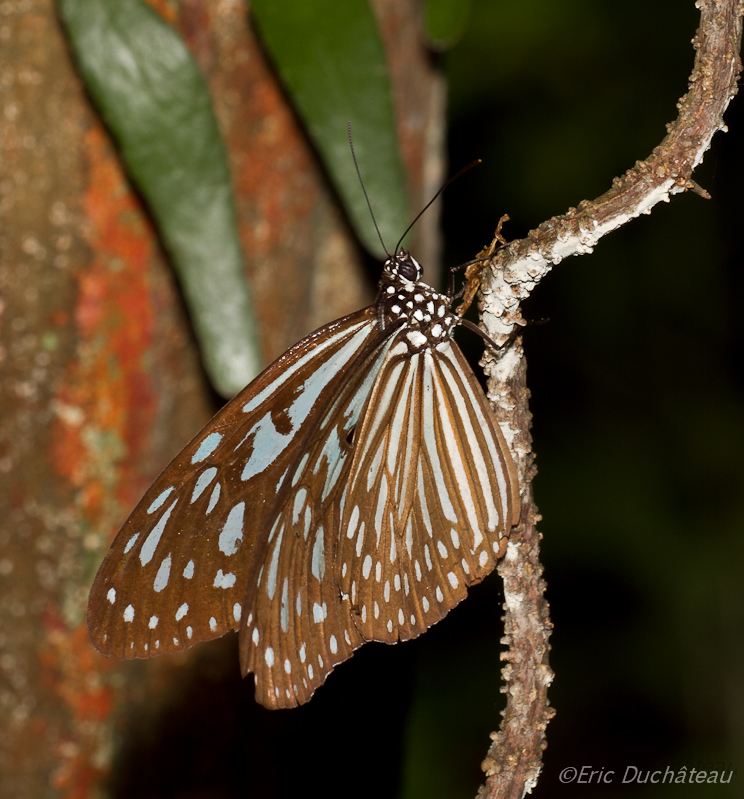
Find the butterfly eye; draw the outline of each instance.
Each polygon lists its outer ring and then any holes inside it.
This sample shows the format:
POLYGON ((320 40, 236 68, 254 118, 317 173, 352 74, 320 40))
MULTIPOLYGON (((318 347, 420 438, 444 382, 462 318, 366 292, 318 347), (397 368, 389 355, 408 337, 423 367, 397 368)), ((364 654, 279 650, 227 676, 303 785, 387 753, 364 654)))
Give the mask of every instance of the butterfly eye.
POLYGON ((409 281, 415 281, 419 278, 417 266, 410 260, 406 260, 398 262, 397 270, 400 276, 409 281))

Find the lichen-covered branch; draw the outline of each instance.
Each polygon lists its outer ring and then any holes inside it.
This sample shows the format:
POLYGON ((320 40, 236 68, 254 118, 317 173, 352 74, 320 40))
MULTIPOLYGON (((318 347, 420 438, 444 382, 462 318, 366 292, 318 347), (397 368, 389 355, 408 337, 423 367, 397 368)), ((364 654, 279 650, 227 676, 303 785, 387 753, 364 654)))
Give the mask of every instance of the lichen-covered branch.
MULTIPOLYGON (((536 230, 496 253, 483 279, 480 307, 483 326, 495 341, 505 342, 515 325, 521 324, 520 305, 552 267, 568 256, 590 253, 600 238, 674 195, 690 189, 706 195, 691 179, 692 172, 701 162, 715 132, 726 129, 722 116, 737 90, 737 80, 741 70, 740 51, 744 6, 740 0, 697 0, 702 18, 694 42, 696 56, 687 94, 678 102, 679 117, 668 126, 668 134, 647 158, 614 180, 609 191, 541 224, 536 230)), ((553 714, 547 699, 547 689, 553 677, 548 664, 550 623, 538 555, 539 534, 534 526, 539 519, 532 495, 533 464, 525 360, 519 339, 498 355, 487 354, 485 368, 489 378, 489 393, 518 466, 522 489, 522 519, 498 571, 504 580, 506 665, 503 670, 507 703, 500 730, 492 734, 493 741, 483 765, 487 778, 478 795, 486 799, 518 799, 533 789, 541 772, 546 726, 553 714)))

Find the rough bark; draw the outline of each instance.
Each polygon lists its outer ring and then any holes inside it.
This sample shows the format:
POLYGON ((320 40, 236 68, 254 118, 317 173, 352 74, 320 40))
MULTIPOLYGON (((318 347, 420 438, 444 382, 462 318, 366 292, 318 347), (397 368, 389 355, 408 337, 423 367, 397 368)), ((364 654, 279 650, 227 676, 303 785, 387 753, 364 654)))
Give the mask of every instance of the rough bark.
MULTIPOLYGON (((204 377, 179 292, 139 198, 129 187, 115 152, 75 72, 51 0, 6 3, 0 11, 0 85, 4 112, 0 120, 0 215, 0 368, 0 796, 99 796, 105 793, 124 699, 150 710, 175 698, 188 677, 190 657, 122 665, 98 656, 89 646, 84 621, 88 587, 112 537, 150 482, 216 409, 216 400, 204 377)), ((266 361, 320 324, 363 306, 375 295, 356 246, 310 146, 262 54, 242 0, 187 0, 179 4, 152 2, 183 34, 208 79, 231 161, 248 276, 256 299, 266 361)), ((415 137, 428 136, 436 142, 422 159, 406 158, 412 186, 427 185, 422 176, 441 172, 442 104, 429 100, 441 96, 441 83, 426 60, 410 4, 379 4, 388 47, 400 39, 420 42, 406 51, 417 69, 393 69, 396 94, 418 93, 426 102, 409 113, 398 100, 401 130, 410 151, 418 151, 415 137)))

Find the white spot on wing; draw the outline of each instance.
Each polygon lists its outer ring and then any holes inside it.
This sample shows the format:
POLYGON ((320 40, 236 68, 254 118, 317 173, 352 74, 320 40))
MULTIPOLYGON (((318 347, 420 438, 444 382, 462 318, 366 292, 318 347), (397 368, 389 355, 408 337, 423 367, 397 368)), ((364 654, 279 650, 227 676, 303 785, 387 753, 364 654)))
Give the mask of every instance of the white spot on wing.
POLYGON ((140 533, 135 533, 129 540, 126 545, 124 550, 124 554, 127 554, 134 546, 139 537, 140 533))
POLYGON ((324 537, 324 531, 322 526, 318 528, 312 552, 311 568, 313 576, 320 581, 323 579, 325 572, 324 537))
POLYGON ((139 557, 142 565, 144 566, 152 560, 156 549, 169 518, 178 500, 177 498, 163 514, 156 525, 147 537, 140 551, 139 557))
POLYGON ((113 605, 115 603, 116 599, 116 591, 114 587, 110 588, 107 594, 107 598, 109 602, 113 605))
POLYGON ((240 502, 232 508, 220 533, 218 543, 219 548, 225 555, 230 556, 234 554, 237 550, 240 542, 243 538, 243 525, 245 506, 245 502, 240 502))
POLYGON ((269 599, 273 599, 276 587, 276 581, 279 557, 284 529, 282 528, 274 545, 274 550, 271 561, 269 565, 269 571, 267 579, 267 591, 269 599))
POLYGON ((183 603, 178 609, 175 615, 176 622, 182 619, 187 615, 189 608, 188 603, 183 603))
POLYGON ((218 625, 215 617, 210 617, 209 624, 210 630, 213 632, 217 630, 218 625))
POLYGON ((285 578, 283 583, 280 612, 280 622, 282 631, 286 633, 288 631, 289 617, 289 613, 288 578, 285 578))
POLYGON ((155 615, 152 615, 149 620, 148 625, 149 629, 155 629, 158 625, 159 621, 159 617, 155 615))
POLYGON ((306 452, 303 456, 294 473, 291 484, 292 488, 296 486, 300 479, 309 459, 309 452, 306 452))
POLYGON ((171 565, 171 552, 163 560, 160 565, 153 584, 153 588, 155 592, 161 592, 167 585, 169 580, 171 565))
POLYGON ((192 579, 194 574, 194 561, 190 560, 184 569, 183 574, 184 579, 192 579))
POLYGON ((347 538, 352 539, 354 536, 358 523, 360 514, 360 510, 358 506, 355 506, 352 511, 347 530, 347 538))
POLYGON ((213 587, 227 589, 232 587, 236 581, 236 575, 230 572, 223 573, 222 569, 219 569, 216 575, 213 583, 213 587))
POLYGON ((201 443, 192 458, 190 463, 194 464, 202 462, 214 452, 221 442, 223 437, 221 433, 213 432, 206 437, 201 443))
POLYGON ((303 486, 296 493, 293 505, 292 518, 292 524, 296 526, 299 520, 307 495, 307 489, 303 486))
POLYGON ((123 620, 126 622, 132 622, 134 618, 135 612, 133 605, 129 604, 125 609, 123 615, 123 620))
POLYGON ((265 661, 267 665, 271 668, 274 664, 274 652, 272 647, 268 647, 265 652, 265 661))
POLYGON ((386 475, 383 473, 381 480, 375 516, 375 530, 377 533, 377 541, 379 546, 380 535, 382 530, 383 520, 383 516, 387 500, 388 488, 386 475))
POLYGON ((170 486, 159 494, 157 498, 150 505, 147 510, 148 515, 149 514, 153 513, 157 510, 163 505, 168 497, 172 492, 174 490, 174 486, 170 486))
POLYGON ((216 505, 219 499, 221 491, 221 484, 217 483, 212 491, 206 512, 206 516, 210 514, 216 505))
POLYGON ((209 467, 199 475, 191 496, 190 504, 194 503, 202 494, 211 483, 218 472, 216 467, 209 467))

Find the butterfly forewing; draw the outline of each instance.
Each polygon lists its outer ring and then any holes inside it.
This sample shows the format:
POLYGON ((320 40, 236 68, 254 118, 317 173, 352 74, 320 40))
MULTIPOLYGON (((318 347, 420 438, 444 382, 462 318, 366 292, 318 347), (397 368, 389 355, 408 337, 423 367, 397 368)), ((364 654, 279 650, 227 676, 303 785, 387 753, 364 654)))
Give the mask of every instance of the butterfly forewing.
POLYGON ((240 650, 243 673, 254 672, 257 695, 262 703, 274 707, 290 707, 308 700, 334 666, 348 658, 363 641, 354 624, 350 597, 342 595, 333 575, 343 497, 353 454, 353 436, 381 368, 394 341, 385 335, 371 344, 357 359, 350 371, 351 378, 317 420, 317 427, 308 433, 310 442, 296 458, 278 494, 276 519, 269 533, 267 545, 255 579, 250 577, 245 619, 241 632, 240 650))
POLYGON ((92 642, 103 654, 124 658, 145 657, 179 650, 239 628, 251 564, 263 556, 257 548, 257 537, 264 531, 280 485, 319 409, 325 406, 343 382, 347 367, 378 333, 374 320, 374 309, 369 308, 328 325, 295 345, 230 402, 169 466, 148 491, 117 536, 94 582, 89 602, 88 625, 92 642))

